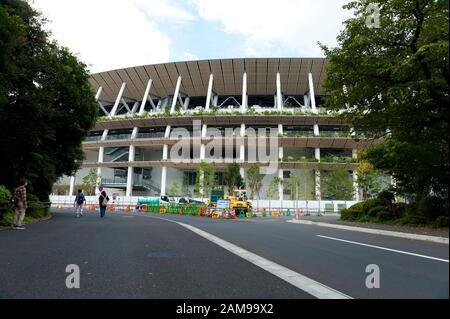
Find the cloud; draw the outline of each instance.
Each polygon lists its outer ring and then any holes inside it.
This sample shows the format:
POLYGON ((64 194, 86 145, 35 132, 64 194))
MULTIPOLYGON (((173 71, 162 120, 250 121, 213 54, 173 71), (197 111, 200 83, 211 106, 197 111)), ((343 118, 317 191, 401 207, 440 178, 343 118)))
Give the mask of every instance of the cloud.
POLYGON ((198 56, 194 54, 189 52, 185 52, 182 56, 183 61, 192 61, 199 60, 198 56))
POLYGON ((91 66, 91 72, 97 72, 138 65, 168 62, 170 57, 170 38, 159 30, 155 24, 147 19, 145 15, 137 6, 136 2, 132 0, 113 1, 107 0, 67 0, 63 1, 41 0, 36 0, 31 4, 41 11, 51 22, 47 25, 53 34, 53 38, 57 39, 60 44, 69 47, 73 53, 78 53, 82 61, 91 66))
POLYGON ((195 21, 197 18, 193 15, 187 11, 181 8, 174 5, 173 3, 170 5, 167 0, 134 0, 134 3, 146 13, 149 17, 153 18, 157 18, 161 19, 165 21, 169 21, 172 23, 182 23, 195 21))
POLYGON ((292 54, 292 52, 301 56, 323 56, 322 52, 318 46, 317 40, 329 45, 335 45, 338 32, 343 28, 342 23, 351 14, 341 8, 348 0, 244 0, 229 0, 225 1, 215 0, 191 0, 192 4, 196 7, 199 15, 207 21, 220 23, 226 33, 242 35, 245 39, 243 50, 248 56, 267 56, 292 54))

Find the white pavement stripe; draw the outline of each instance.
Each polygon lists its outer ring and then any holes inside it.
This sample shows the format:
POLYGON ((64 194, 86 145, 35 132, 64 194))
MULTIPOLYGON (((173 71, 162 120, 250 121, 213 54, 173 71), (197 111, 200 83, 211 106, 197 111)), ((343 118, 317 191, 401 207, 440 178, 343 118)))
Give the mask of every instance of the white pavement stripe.
POLYGON ((367 244, 351 241, 332 237, 320 235, 315 235, 319 237, 337 241, 345 242, 358 245, 375 248, 404 254, 424 258, 440 261, 448 263, 450 261, 448 260, 435 257, 408 252, 394 249, 378 246, 367 244))
POLYGON ((292 285, 319 299, 354 299, 347 295, 307 277, 269 260, 237 246, 211 234, 193 226, 176 221, 166 219, 157 217, 151 217, 163 220, 176 223, 188 229, 206 239, 220 246, 234 254, 250 262, 268 272, 278 277, 292 285))
POLYGON ((444 244, 449 244, 449 238, 443 237, 425 235, 393 231, 377 229, 373 229, 369 228, 353 226, 341 225, 323 222, 316 222, 308 220, 299 220, 294 219, 288 220, 286 222, 298 224, 303 224, 334 228, 367 233, 397 237, 415 240, 420 240, 427 241, 444 244))

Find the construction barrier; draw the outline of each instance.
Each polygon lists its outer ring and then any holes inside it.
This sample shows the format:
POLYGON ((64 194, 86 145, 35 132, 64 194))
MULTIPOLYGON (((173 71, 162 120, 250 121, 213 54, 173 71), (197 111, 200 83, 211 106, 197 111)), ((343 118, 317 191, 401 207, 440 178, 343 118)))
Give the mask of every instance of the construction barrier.
POLYGON ((213 212, 215 213, 212 213, 211 217, 214 219, 220 219, 222 215, 222 214, 218 212, 213 212))

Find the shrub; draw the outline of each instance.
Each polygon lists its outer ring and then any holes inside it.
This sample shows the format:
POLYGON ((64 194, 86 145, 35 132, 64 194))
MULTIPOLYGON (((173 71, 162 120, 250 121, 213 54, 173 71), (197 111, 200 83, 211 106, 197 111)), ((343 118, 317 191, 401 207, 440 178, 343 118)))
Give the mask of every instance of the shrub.
POLYGON ((33 218, 42 218, 46 216, 50 213, 50 206, 39 201, 39 199, 36 195, 32 194, 27 194, 27 201, 28 207, 26 211, 26 215, 33 218))
POLYGON ((5 214, 10 211, 11 211, 11 206, 10 201, 11 195, 10 191, 5 187, 6 186, 0 185, 0 222, 2 219, 4 214, 5 214))
POLYGON ((376 206, 371 208, 370 208, 367 213, 368 216, 372 217, 376 217, 378 212, 380 212, 384 211, 384 212, 388 211, 388 208, 385 206, 376 206))
POLYGON ((392 219, 392 217, 391 213, 385 210, 381 210, 376 213, 376 217, 377 217, 379 221, 384 221, 392 219))
POLYGON ((391 192, 387 190, 382 190, 377 196, 378 199, 383 200, 390 201, 390 202, 394 201, 395 197, 394 193, 391 192))
POLYGON ((449 227, 449 217, 447 216, 439 216, 434 222, 432 225, 433 228, 436 228, 449 227))
POLYGON ((343 209, 341 212, 341 220, 343 220, 354 221, 363 216, 363 212, 359 210, 351 209, 353 208, 349 208, 347 209, 343 209))
POLYGON ((427 219, 425 217, 417 215, 410 215, 412 216, 407 216, 406 219, 408 224, 422 225, 427 224, 427 219))
POLYGON ((397 218, 401 218, 405 216, 407 211, 407 209, 409 205, 405 203, 396 203, 394 207, 395 215, 397 218))
POLYGON ((0 185, 0 202, 5 202, 3 201, 9 202, 11 196, 11 192, 5 187, 6 186, 0 185))
POLYGON ((357 210, 362 212, 363 210, 363 208, 364 202, 361 202, 357 203, 353 205, 350 207, 348 208, 352 210, 357 210))
POLYGON ((363 202, 362 203, 362 211, 366 214, 373 208, 381 206, 381 204, 380 200, 376 199, 369 199, 363 202))
POLYGON ((448 205, 445 199, 433 196, 431 196, 422 198, 418 204, 417 209, 417 215, 421 216, 425 218, 429 221, 434 221, 437 217, 442 216, 448 216, 448 205))

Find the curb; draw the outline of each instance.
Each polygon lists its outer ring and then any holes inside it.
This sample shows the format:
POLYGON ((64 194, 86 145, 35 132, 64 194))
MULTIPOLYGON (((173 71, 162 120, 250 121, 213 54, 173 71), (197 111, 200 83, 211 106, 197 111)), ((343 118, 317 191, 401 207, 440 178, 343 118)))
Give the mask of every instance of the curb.
POLYGON ((330 224, 332 223, 317 222, 302 220, 291 219, 286 221, 291 223, 313 225, 327 227, 346 230, 355 231, 373 234, 390 236, 408 239, 417 240, 427 241, 437 243, 449 245, 449 238, 443 237, 425 235, 408 233, 367 228, 353 226, 330 224))

